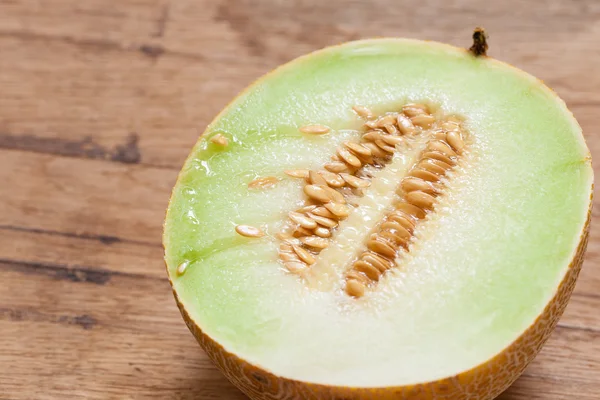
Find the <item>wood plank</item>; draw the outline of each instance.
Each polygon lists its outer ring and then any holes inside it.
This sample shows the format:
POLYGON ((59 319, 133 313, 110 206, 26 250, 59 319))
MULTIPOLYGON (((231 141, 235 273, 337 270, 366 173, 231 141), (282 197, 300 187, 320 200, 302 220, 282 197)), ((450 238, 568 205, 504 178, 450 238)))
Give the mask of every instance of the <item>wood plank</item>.
POLYGON ((137 275, 164 279, 166 275, 165 266, 163 260, 163 250, 160 244, 151 244, 126 241, 113 237, 98 237, 67 235, 56 232, 38 232, 27 230, 0 227, 0 261, 28 265, 32 268, 45 269, 49 273, 59 271, 55 273, 71 274, 74 279, 110 279, 111 274, 137 275))
POLYGON ((88 0, 84 2, 76 0, 53 0, 52 7, 44 7, 38 0, 22 0, 17 2, 13 1, 0 1, 0 25, 3 31, 27 31, 42 34, 86 38, 92 40, 100 37, 107 41, 133 40, 160 35, 164 18, 165 7, 169 1, 159 0, 138 0, 121 2, 117 8, 111 0, 88 0), (65 18, 70 15, 74 18, 65 18), (57 24, 60 19, 63 23, 57 24))
MULTIPOLYGON (((1 281, 9 283, 0 287, 0 328, 12 341, 0 341, 0 365, 11 366, 0 377, 0 386, 11 399, 42 398, 64 398, 73 393, 90 398, 198 398, 202 399, 243 398, 210 364, 186 328, 175 305, 166 280, 119 275, 102 284, 86 281, 74 282, 69 279, 33 273, 11 263, 0 263, 1 281), (22 362, 25 354, 36 355, 28 362, 22 362), (23 385, 27 385, 30 391, 22 392, 23 385)), ((505 395, 505 399, 529 399, 531 381, 538 383, 540 379, 554 399, 568 395, 575 384, 588 388, 590 393, 598 393, 600 386, 596 373, 600 368, 600 331, 574 328, 558 328, 547 345, 519 383, 505 395), (564 359, 569 359, 569 369, 559 368, 564 359)))
POLYGON ((3 286, 0 290, 0 329, 10 341, 0 340, 0 365, 6 366, 0 376, 2 395, 14 399, 38 399, 83 397, 92 399, 155 398, 197 398, 201 399, 244 398, 212 365, 188 331, 176 307, 166 279, 161 280, 122 276, 101 284, 90 282, 75 283, 71 280, 23 272, 7 264, 0 264, 3 286))
POLYGON ((135 163, 179 169, 197 138, 207 124, 229 100, 250 81, 263 73, 262 69, 247 65, 244 73, 233 67, 219 66, 214 63, 187 62, 176 57, 158 61, 141 53, 121 52, 109 47, 99 49, 94 46, 75 46, 70 43, 33 38, 5 37, 0 36, 0 53, 12 56, 0 58, 0 87, 4 88, 0 102, 0 147, 12 149, 58 154, 66 156, 109 160, 126 163, 135 163))
MULTIPOLYGON (((525 372, 510 388, 497 398, 497 400, 572 400, 576 398, 578 400, 596 400, 599 387, 597 381, 588 382, 584 382, 567 379, 544 376, 529 375, 529 372, 525 372)), ((531 370, 538 364, 534 363, 530 368, 531 370)))
POLYGON ((5 150, 0 150, 0 203, 2 210, 0 217, 0 226, 14 226, 51 231, 110 236, 137 242, 161 244, 161 225, 172 187, 176 177, 176 171, 142 166, 111 163, 93 160, 80 160, 51 155, 5 150))

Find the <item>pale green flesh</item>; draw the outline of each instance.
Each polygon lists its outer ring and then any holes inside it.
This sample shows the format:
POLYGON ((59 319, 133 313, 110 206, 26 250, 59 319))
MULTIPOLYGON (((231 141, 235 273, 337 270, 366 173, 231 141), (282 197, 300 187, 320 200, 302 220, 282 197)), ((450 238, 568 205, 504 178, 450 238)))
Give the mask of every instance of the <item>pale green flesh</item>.
POLYGON ((165 227, 166 259, 174 286, 190 315, 206 334, 240 357, 278 375, 311 382, 351 386, 393 386, 433 380, 475 367, 503 349, 531 324, 554 293, 572 257, 586 218, 592 182, 591 162, 580 129, 564 105, 550 90, 528 75, 493 60, 476 59, 459 50, 434 43, 400 40, 374 40, 352 43, 313 54, 279 69, 237 99, 210 127, 186 163, 175 188, 165 227), (437 228, 411 260, 361 300, 349 299, 345 294, 308 290, 298 277, 287 273, 277 261, 277 240, 270 237, 259 239, 242 238, 233 231, 236 224, 263 226, 274 235, 288 212, 298 207, 303 201, 301 182, 285 177, 283 170, 297 168, 321 168, 341 141, 356 134, 341 129, 356 129, 360 124, 350 108, 357 103, 389 112, 404 102, 427 100, 440 106, 447 113, 463 114, 475 143, 471 149, 478 157, 448 196, 452 207, 441 210, 437 228), (279 176, 283 180, 271 190, 248 191, 247 183, 259 176, 279 176), (298 127, 311 123, 330 125, 335 131, 320 138, 299 134, 298 127), (230 146, 223 151, 206 140, 217 131, 230 138, 230 146), (193 261, 183 276, 176 275, 175 268, 187 258, 193 261))

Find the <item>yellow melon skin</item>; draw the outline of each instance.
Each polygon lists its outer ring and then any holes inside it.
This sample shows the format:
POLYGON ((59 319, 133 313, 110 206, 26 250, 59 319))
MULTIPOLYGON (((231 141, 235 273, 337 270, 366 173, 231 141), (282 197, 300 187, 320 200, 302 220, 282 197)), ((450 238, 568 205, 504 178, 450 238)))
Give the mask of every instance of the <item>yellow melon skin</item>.
POLYGON ((523 332, 513 343, 489 360, 471 369, 444 379, 407 386, 368 388, 323 385, 300 381, 278 376, 246 361, 229 352, 202 331, 189 315, 175 291, 174 294, 177 304, 188 327, 209 357, 232 383, 253 400, 310 400, 357 400, 370 399, 385 400, 389 399, 432 400, 444 399, 453 400, 473 399, 486 400, 495 398, 514 382, 538 353, 554 329, 570 298, 580 271, 588 241, 592 202, 591 197, 586 222, 582 231, 577 249, 566 273, 551 300, 530 327, 523 332))

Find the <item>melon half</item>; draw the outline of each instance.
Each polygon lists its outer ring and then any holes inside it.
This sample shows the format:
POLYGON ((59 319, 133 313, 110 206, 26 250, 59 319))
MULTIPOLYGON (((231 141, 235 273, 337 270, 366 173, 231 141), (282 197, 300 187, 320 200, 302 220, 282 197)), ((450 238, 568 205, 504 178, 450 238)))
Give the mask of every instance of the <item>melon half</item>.
POLYGON ((351 42, 312 53, 274 70, 244 91, 215 118, 196 144, 179 175, 166 216, 163 241, 169 278, 179 307, 188 327, 212 360, 233 383, 252 399, 492 399, 509 386, 539 351, 564 310, 578 276, 588 238, 593 182, 592 160, 577 122, 559 97, 534 76, 486 56, 481 42, 469 51, 434 42, 400 39, 376 39, 351 42))

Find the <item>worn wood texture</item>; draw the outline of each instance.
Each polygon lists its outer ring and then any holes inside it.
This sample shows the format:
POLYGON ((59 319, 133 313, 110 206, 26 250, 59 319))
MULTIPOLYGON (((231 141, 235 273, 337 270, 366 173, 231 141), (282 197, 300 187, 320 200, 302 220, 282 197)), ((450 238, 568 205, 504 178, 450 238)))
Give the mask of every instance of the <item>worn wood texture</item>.
MULTIPOLYGON (((314 49, 352 39, 376 36, 403 36, 444 41, 466 46, 473 26, 484 25, 491 34, 491 54, 541 77, 567 101, 583 128, 594 157, 600 160, 600 73, 600 2, 594 0, 529 2, 513 0, 486 2, 471 0, 348 1, 204 0, 0 0, 0 399, 244 399, 243 395, 225 380, 201 352, 178 314, 163 270, 160 237, 165 206, 178 169, 203 127, 243 87, 275 66, 314 49)), ((518 381, 500 399, 600 399, 600 375, 600 215, 595 210, 588 253, 578 286, 564 317, 546 347, 518 381)))

